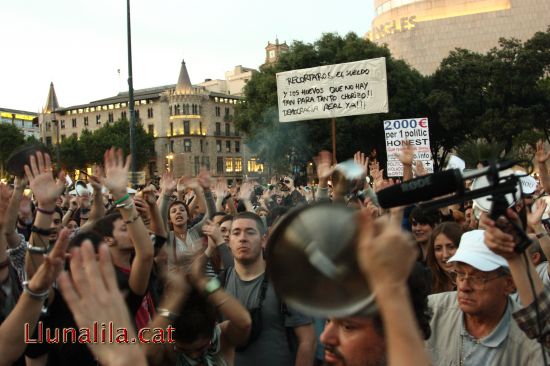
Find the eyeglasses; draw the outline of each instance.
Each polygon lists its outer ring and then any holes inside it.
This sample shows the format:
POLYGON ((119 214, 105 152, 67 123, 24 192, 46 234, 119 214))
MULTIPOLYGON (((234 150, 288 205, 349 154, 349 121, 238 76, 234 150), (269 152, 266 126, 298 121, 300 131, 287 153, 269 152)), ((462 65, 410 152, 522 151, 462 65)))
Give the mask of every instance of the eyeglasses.
POLYGON ((496 276, 490 277, 482 275, 473 275, 467 274, 463 272, 455 270, 453 273, 457 282, 460 281, 464 281, 468 280, 472 288, 479 290, 484 290, 486 283, 503 276, 503 273, 497 273, 496 276))

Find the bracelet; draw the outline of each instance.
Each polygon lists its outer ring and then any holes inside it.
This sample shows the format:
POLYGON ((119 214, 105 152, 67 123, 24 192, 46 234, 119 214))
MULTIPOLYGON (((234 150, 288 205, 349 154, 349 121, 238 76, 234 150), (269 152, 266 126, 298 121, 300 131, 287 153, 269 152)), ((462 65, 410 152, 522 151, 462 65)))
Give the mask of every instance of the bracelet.
POLYGON ((43 255, 49 253, 49 252, 51 248, 50 246, 46 247, 42 247, 31 245, 29 244, 27 247, 27 251, 32 254, 41 254, 43 255))
POLYGON ((133 217, 128 218, 130 219, 124 221, 124 224, 129 225, 127 224, 131 224, 137 221, 140 217, 139 213, 135 213, 137 214, 133 217))
POLYGON ((49 229, 40 228, 33 225, 31 227, 31 232, 36 233, 39 235, 48 236, 52 234, 53 233, 52 229, 48 228, 49 229))
POLYGON ((125 203, 121 203, 116 205, 116 208, 121 209, 123 209, 128 210, 134 207, 134 201, 128 201, 125 203))
POLYGON ((46 210, 42 208, 38 207, 37 206, 36 210, 41 213, 47 215, 53 215, 55 213, 55 209, 51 210, 46 210))
POLYGON ((6 258, 4 261, 0 262, 0 270, 5 268, 8 267, 9 263, 9 258, 6 258))
POLYGON ((181 315, 174 313, 171 312, 167 309, 161 308, 157 308, 157 314, 173 322, 174 321, 176 321, 179 317, 181 315))
POLYGON ((225 297, 224 299, 217 304, 214 305, 216 306, 214 307, 219 308, 227 302, 230 298, 231 297, 225 297))
POLYGON ((540 239, 546 236, 549 236, 548 232, 545 231, 545 232, 540 233, 536 234, 536 238, 539 239, 540 239))
POLYGON ((128 192, 125 196, 119 199, 114 201, 115 205, 117 205, 117 206, 123 202, 130 198, 130 194, 128 192))
POLYGON ((29 281, 25 281, 22 283, 23 287, 23 292, 27 294, 32 298, 38 300, 42 302, 47 299, 49 293, 49 289, 46 290, 40 293, 33 292, 33 291, 28 288, 29 281))

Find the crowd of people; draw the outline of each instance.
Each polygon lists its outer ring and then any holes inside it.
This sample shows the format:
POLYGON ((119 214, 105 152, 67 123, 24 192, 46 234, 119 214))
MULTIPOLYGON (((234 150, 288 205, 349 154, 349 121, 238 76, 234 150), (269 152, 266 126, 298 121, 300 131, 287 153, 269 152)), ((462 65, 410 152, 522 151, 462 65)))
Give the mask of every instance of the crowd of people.
MULTIPOLYGON (((317 178, 315 186, 295 186, 292 176, 274 177, 267 186, 254 181, 228 182, 222 179, 214 180, 206 169, 194 177, 176 177, 167 170, 158 181, 133 190, 129 188, 128 173, 131 159, 115 148, 105 151, 103 167, 96 167, 85 185, 67 188, 64 171, 54 175, 50 155, 38 151, 30 157, 23 177, 14 177, 11 185, 0 183, 0 365, 233 365, 237 366, 388 365, 546 365, 550 343, 550 280, 548 262, 550 247, 545 196, 550 195, 549 154, 540 141, 535 154, 539 185, 533 194, 519 196, 499 218, 469 200, 433 211, 417 206, 381 209, 375 193, 397 182, 384 177, 384 168, 357 152, 352 160, 369 178, 353 193, 343 179, 337 179, 330 152, 322 151, 315 159, 317 178), (359 269, 376 300, 376 313, 322 318, 293 309, 277 291, 266 270, 270 259, 266 251, 270 234, 290 211, 319 203, 344 203, 356 218, 355 253, 359 269), (515 250, 522 238, 518 226, 529 236, 531 243, 523 253, 515 250)), ((421 164, 414 161, 414 149, 405 143, 400 159, 403 166, 403 182, 426 174, 421 164)))

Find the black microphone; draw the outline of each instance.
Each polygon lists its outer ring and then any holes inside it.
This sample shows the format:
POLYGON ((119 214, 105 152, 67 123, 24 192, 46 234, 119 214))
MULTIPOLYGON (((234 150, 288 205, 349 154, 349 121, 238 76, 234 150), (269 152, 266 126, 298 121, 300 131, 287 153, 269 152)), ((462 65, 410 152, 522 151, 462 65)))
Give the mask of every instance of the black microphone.
POLYGON ((464 194, 464 184, 465 180, 485 175, 510 168, 517 164, 517 161, 505 161, 482 168, 462 173, 459 169, 452 169, 423 176, 383 189, 377 193, 378 202, 382 208, 389 208, 408 205, 428 200, 445 195, 453 193, 464 194))
POLYGON ((389 208, 408 205, 419 202, 429 200, 433 198, 464 190, 464 181, 459 169, 452 169, 423 176, 380 190, 377 194, 378 202, 382 208, 389 208))

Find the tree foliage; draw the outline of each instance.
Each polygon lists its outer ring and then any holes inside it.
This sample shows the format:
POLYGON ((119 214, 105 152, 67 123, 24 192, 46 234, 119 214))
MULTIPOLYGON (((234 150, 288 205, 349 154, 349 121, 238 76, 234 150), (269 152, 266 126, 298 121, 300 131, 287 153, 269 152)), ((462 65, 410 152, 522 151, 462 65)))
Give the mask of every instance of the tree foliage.
POLYGON ((19 147, 25 143, 25 137, 22 131, 17 127, 11 124, 5 123, 0 123, 0 177, 5 176, 5 163, 7 159, 14 150, 19 147))
MULTIPOLYGON (((130 154, 129 122, 125 119, 116 122, 107 124, 95 131, 84 130, 78 140, 76 137, 70 137, 64 140, 60 145, 61 162, 63 167, 69 170, 77 169, 81 169, 88 165, 99 164, 103 163, 103 153, 112 146, 122 148, 125 154, 130 154)), ((136 123, 136 144, 138 168, 141 169, 155 156, 154 147, 154 137, 146 132, 140 123, 136 123)))

